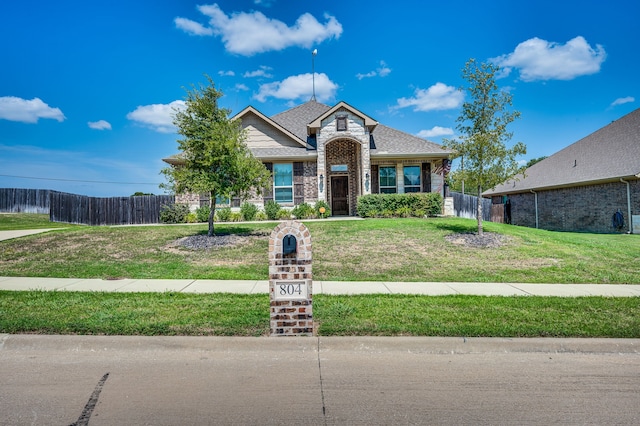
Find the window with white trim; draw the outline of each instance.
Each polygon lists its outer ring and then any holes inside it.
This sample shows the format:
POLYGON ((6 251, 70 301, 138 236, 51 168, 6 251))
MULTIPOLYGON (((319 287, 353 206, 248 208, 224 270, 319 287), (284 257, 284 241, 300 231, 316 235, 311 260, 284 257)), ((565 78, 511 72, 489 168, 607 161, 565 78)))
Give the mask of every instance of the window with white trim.
POLYGON ((379 183, 380 193, 397 193, 396 176, 396 166, 379 166, 379 183))
POLYGON ((274 200, 279 203, 293 203, 293 163, 273 163, 274 200))
POLYGON ((421 172, 421 166, 404 166, 404 193, 420 192, 421 188, 420 178, 421 172))

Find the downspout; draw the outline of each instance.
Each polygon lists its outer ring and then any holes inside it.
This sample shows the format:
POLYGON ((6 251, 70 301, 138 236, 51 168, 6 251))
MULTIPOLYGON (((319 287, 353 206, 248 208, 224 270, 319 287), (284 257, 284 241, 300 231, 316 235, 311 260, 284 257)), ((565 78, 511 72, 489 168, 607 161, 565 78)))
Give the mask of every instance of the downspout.
POLYGON ((538 197, 537 193, 533 190, 530 190, 530 192, 534 194, 535 198, 535 215, 536 225, 536 229, 539 229, 539 225, 538 206, 538 197))
POLYGON ((633 228, 631 212, 631 204, 630 187, 630 183, 621 178, 620 179, 621 182, 626 184, 627 190, 627 194, 628 220, 627 218, 629 226, 628 224, 629 229, 628 233, 631 234, 633 233, 633 228))

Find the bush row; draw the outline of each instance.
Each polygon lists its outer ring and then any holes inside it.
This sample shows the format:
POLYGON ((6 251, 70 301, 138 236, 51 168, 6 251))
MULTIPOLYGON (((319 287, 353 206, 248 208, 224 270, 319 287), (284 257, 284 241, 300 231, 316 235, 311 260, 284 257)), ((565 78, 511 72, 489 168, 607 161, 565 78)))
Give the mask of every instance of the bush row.
MULTIPOLYGON (((307 203, 303 203, 296 206, 290 210, 284 208, 274 201, 270 200, 265 205, 263 210, 254 204, 246 202, 241 205, 239 212, 233 212, 230 207, 216 208, 214 221, 221 222, 255 221, 266 220, 308 219, 321 218, 326 218, 331 215, 331 211, 327 203, 323 201, 317 201, 313 207, 307 203)), ((184 204, 163 205, 160 214, 160 221, 163 223, 193 223, 208 222, 210 211, 209 206, 201 206, 194 212, 190 212, 188 205, 184 204)))
POLYGON ((359 216, 367 218, 382 217, 416 217, 435 216, 442 213, 443 201, 441 194, 437 193, 412 193, 408 194, 372 194, 359 197, 357 203, 357 211, 359 216))

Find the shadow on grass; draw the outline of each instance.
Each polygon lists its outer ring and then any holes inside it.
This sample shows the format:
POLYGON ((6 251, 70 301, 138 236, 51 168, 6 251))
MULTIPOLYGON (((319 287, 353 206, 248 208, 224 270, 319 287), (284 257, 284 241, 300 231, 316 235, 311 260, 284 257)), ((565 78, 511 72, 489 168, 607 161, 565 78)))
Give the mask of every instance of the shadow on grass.
MULTIPOLYGON (((228 236, 232 235, 241 236, 259 236, 270 235, 270 231, 262 229, 256 229, 252 227, 244 226, 240 225, 236 226, 230 226, 226 225, 221 229, 217 226, 214 227, 214 236, 228 236)), ((208 235, 208 229, 204 229, 196 233, 195 235, 208 235)))
POLYGON ((441 230, 450 231, 453 233, 477 233, 477 223, 470 224, 464 223, 454 223, 446 222, 448 223, 439 222, 435 222, 434 227, 441 230))

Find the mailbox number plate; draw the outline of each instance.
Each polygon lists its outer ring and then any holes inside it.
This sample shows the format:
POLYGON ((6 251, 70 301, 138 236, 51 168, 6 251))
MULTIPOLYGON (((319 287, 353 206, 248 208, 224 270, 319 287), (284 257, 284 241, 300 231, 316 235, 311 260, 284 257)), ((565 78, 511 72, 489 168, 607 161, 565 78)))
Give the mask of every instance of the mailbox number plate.
POLYGON ((306 281, 275 281, 275 300, 291 300, 308 299, 308 289, 306 281))

